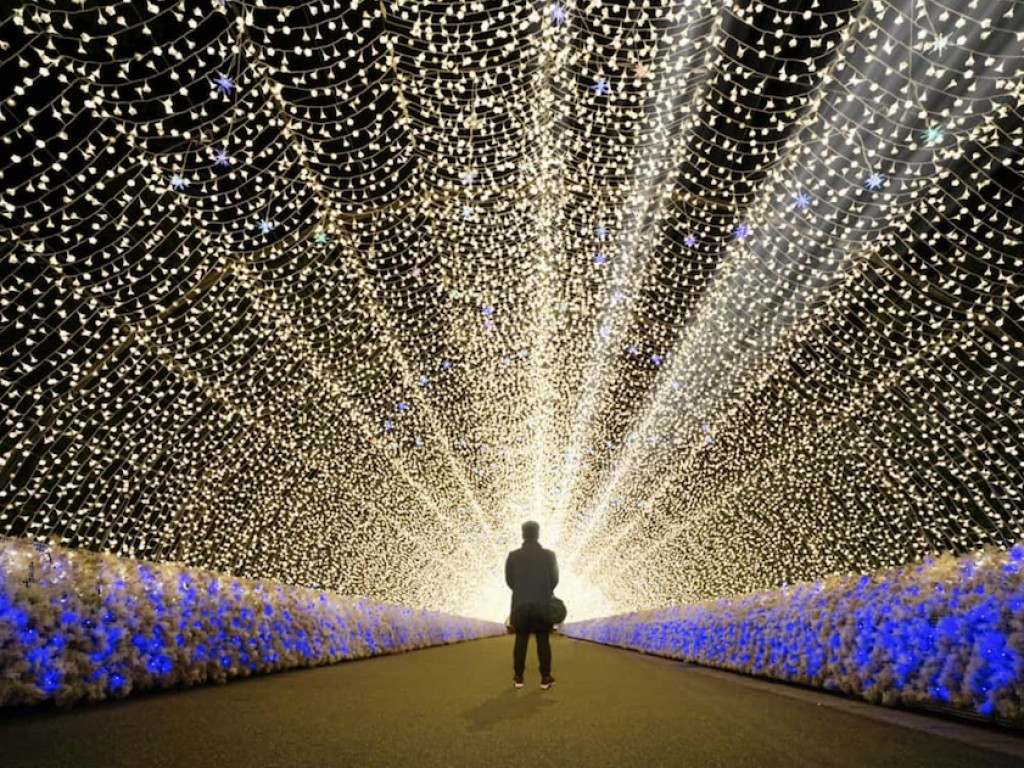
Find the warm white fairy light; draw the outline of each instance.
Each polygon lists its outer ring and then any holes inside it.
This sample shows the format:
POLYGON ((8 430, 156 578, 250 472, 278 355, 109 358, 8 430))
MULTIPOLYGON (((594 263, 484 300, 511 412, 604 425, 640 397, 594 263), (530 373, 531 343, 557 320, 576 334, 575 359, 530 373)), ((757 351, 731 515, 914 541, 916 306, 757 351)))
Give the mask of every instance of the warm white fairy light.
POLYGON ((450 611, 495 615, 504 601, 499 567, 524 518, 539 519, 566 572, 565 599, 583 615, 714 596, 1024 538, 1022 226, 1024 6, 1011 0, 947 7, 936 2, 522 3, 168 3, 27 3, 0 25, 0 244, 5 267, 0 306, 5 339, 0 532, 316 585, 450 611))

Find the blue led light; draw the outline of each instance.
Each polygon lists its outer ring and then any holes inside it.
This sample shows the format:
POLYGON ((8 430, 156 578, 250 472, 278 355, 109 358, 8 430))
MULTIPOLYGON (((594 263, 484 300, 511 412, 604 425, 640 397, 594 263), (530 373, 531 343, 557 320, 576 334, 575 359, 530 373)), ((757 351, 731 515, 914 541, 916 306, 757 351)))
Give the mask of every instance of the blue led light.
POLYGON ((1016 570, 1008 575, 1005 564, 1024 561, 1024 546, 1017 545, 1002 562, 994 559, 983 566, 975 556, 963 558, 955 569, 946 565, 940 578, 956 578, 944 584, 932 572, 933 564, 868 576, 849 577, 827 588, 817 584, 771 591, 713 603, 676 607, 567 625, 562 629, 569 635, 660 654, 867 696, 874 701, 905 696, 910 703, 929 698, 986 715, 995 714, 997 700, 1015 701, 1022 656, 1006 629, 1006 615, 1020 616, 1024 605, 1024 585, 1016 570))

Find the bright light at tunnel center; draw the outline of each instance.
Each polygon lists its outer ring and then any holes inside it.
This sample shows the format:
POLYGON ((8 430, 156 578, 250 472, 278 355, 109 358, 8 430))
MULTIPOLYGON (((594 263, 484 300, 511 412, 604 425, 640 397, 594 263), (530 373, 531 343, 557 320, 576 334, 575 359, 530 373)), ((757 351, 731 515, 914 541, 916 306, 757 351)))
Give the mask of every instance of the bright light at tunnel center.
POLYGON ((504 622, 509 616, 511 604, 511 592, 504 580, 504 558, 508 552, 521 546, 521 539, 518 534, 522 523, 529 519, 537 520, 541 527, 540 543, 546 548, 554 550, 559 559, 560 571, 559 584, 554 593, 566 603, 568 610, 568 622, 611 615, 617 612, 598 586, 567 567, 568 556, 558 551, 561 531, 556 521, 548 522, 545 516, 527 514, 520 520, 510 521, 509 527, 516 535, 510 535, 506 550, 501 560, 474 582, 475 586, 466 591, 466 600, 459 614, 467 616, 504 622))
MULTIPOLYGON (((555 594, 565 601, 568 609, 568 622, 611 615, 616 612, 612 605, 595 585, 579 581, 574 575, 563 571, 555 594)), ((480 583, 479 589, 469 595, 469 599, 459 614, 471 617, 499 621, 504 621, 509 617, 511 601, 511 590, 505 585, 502 562, 500 572, 480 583)))

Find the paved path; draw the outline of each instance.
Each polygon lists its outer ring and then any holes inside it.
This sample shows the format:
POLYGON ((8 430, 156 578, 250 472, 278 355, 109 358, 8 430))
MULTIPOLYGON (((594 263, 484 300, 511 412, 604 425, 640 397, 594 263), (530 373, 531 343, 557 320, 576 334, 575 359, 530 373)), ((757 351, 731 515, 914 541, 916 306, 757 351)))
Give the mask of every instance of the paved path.
POLYGON ((238 681, 225 685, 160 692, 63 712, 50 710, 0 715, 0 764, 5 768, 29 766, 224 768, 265 766, 363 768, 503 768, 507 766, 613 768, 744 768, 915 768, 1020 768, 1024 763, 1024 740, 928 717, 895 713, 841 699, 559 637, 553 643, 556 686, 540 692, 533 645, 524 690, 513 690, 510 678, 512 637, 504 637, 238 681))

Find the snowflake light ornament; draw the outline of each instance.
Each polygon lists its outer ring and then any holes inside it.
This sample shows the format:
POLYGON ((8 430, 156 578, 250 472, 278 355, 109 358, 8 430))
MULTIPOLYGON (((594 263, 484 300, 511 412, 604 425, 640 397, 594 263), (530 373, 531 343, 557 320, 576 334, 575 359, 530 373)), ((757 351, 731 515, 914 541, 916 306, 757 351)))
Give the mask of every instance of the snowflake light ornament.
POLYGON ((551 4, 549 11, 551 23, 556 26, 560 26, 566 21, 566 10, 564 5, 558 1, 551 4))
POLYGON ((683 242, 686 247, 691 248, 697 245, 699 239, 695 234, 689 233, 684 237, 683 242))
POLYGON ((222 74, 220 76, 214 79, 214 81, 217 87, 216 89, 218 93, 222 93, 229 95, 235 90, 236 86, 234 82, 233 77, 222 74))
POLYGON ((879 189, 883 186, 885 179, 885 175, 874 171, 865 181, 864 184, 867 189, 874 191, 879 189))
POLYGON ((811 200, 810 196, 807 194, 802 192, 796 195, 794 205, 798 210, 803 211, 809 207, 811 200))
POLYGON ((606 96, 609 91, 609 85, 607 80, 604 76, 600 76, 595 79, 595 82, 588 87, 598 96, 606 96))

